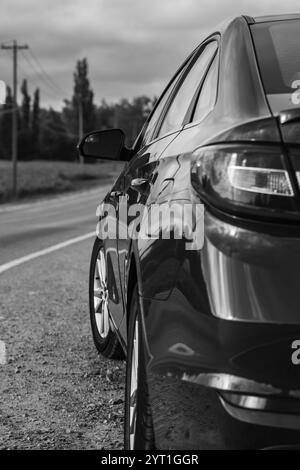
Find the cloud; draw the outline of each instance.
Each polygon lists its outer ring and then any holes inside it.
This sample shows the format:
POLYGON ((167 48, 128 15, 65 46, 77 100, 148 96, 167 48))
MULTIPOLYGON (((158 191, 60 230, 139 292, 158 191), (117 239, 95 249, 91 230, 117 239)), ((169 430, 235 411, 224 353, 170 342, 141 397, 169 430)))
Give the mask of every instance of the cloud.
MULTIPOLYGON (((2 0, 1 5, 0 32, 0 42, 16 39, 21 43, 28 43, 33 52, 57 86, 51 86, 32 57, 26 52, 19 54, 19 82, 24 77, 28 78, 30 90, 40 86, 43 104, 61 107, 62 99, 72 96, 72 78, 76 60, 86 56, 89 62, 91 83, 98 103, 102 98, 109 100, 145 94, 152 96, 158 94, 180 64, 189 53, 214 26, 227 17, 233 17, 242 13, 251 15, 255 15, 289 11, 297 11, 298 0, 286 0, 283 6, 281 1, 267 0, 92 0, 38 0, 2 0)), ((11 82, 12 59, 10 52, 0 51, 0 79, 11 82)))

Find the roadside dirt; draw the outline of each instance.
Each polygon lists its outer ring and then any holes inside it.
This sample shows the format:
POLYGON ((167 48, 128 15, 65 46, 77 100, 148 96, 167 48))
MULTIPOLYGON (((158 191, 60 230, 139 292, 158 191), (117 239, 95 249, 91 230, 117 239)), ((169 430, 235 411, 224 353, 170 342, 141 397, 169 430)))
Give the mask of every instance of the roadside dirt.
POLYGON ((79 244, 11 270, 0 276, 0 339, 6 343, 8 364, 0 367, 0 449, 121 449, 123 445, 122 428, 123 424, 124 372, 124 363, 108 361, 97 355, 92 342, 88 315, 87 298, 87 275, 92 240, 79 244))

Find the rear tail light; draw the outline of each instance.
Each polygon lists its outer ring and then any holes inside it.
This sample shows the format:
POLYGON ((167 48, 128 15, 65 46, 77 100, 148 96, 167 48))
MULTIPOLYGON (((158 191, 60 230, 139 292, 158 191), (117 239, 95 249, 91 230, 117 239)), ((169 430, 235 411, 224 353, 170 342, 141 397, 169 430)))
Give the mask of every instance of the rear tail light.
POLYGON ((221 209, 236 213, 250 214, 258 216, 289 217, 298 218, 299 213, 291 178, 285 163, 285 158, 279 148, 260 146, 247 146, 227 145, 225 146, 213 146, 200 149, 195 156, 195 162, 192 169, 192 183, 194 187, 200 194, 202 199, 221 209))
POLYGON ((293 191, 287 171, 283 170, 268 168, 259 168, 236 165, 235 161, 236 157, 236 154, 234 154, 231 162, 228 167, 228 179, 233 188, 243 191, 248 191, 256 193, 284 196, 293 196, 293 191))

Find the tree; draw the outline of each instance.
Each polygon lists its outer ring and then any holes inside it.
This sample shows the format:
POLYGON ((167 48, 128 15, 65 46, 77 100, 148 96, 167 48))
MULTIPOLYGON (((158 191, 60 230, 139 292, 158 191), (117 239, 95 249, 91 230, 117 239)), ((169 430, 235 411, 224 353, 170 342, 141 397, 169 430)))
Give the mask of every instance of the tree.
POLYGON ((31 130, 30 125, 30 117, 31 112, 30 107, 31 98, 28 92, 27 81, 28 80, 24 79, 21 87, 22 99, 19 118, 18 123, 19 130, 18 135, 18 155, 20 159, 31 159, 33 150, 33 142, 31 130))
POLYGON ((130 138, 132 143, 133 143, 141 129, 149 114, 152 108, 152 102, 150 98, 145 96, 141 96, 133 99, 131 106, 131 133, 130 138))
POLYGON ((98 129, 102 130, 106 129, 111 128, 114 126, 115 114, 115 106, 111 104, 109 104, 104 100, 102 100, 100 105, 96 110, 96 119, 95 128, 98 129))
MULTIPOLYGON (((94 94, 90 86, 90 82, 88 76, 88 63, 86 58, 77 61, 75 71, 73 76, 74 80, 73 95, 71 100, 65 99, 64 101, 65 105, 63 109, 62 115, 69 137, 70 138, 77 143, 81 134, 84 134, 96 128, 96 108, 94 104, 94 94), (80 123, 82 124, 80 130, 80 123)), ((74 147, 74 156, 78 155, 77 154, 75 146, 74 147)))
POLYGON ((33 142, 33 154, 35 157, 39 157, 40 144, 40 93, 39 88, 37 88, 34 93, 33 102, 32 115, 31 126, 33 142))
POLYGON ((31 98, 28 93, 27 81, 25 78, 22 83, 21 90, 22 96, 23 96, 22 100, 21 111, 21 128, 27 130, 29 129, 30 123, 30 106, 31 98))
POLYGON ((1 137, 1 152, 0 156, 3 158, 10 159, 11 157, 12 128, 12 120, 13 100, 11 87, 7 86, 6 89, 6 99, 1 111, 1 127, 0 131, 1 137))
POLYGON ((54 160, 73 160, 76 155, 76 147, 74 139, 70 138, 64 123, 61 113, 50 108, 49 111, 43 110, 42 122, 40 140, 40 157, 45 159, 54 160))
POLYGON ((32 116, 32 131, 35 137, 38 137, 40 129, 40 125, 39 121, 40 117, 40 93, 39 88, 37 88, 34 93, 33 103, 32 116))
MULTIPOLYGON (((112 105, 113 118, 113 122, 112 127, 117 127, 121 128, 124 132, 126 137, 126 144, 130 147, 132 146, 146 119, 152 107, 152 103, 151 99, 145 96, 135 97, 131 102, 126 99, 121 99, 119 102, 112 105)), ((99 117, 99 111, 98 114, 99 117)))
POLYGON ((74 75, 74 85, 72 101, 72 107, 74 112, 75 122, 74 130, 75 134, 79 136, 80 132, 79 126, 80 120, 80 113, 82 113, 82 134, 86 133, 94 129, 95 123, 95 107, 93 102, 94 98, 94 94, 90 86, 88 75, 88 63, 86 58, 77 61, 76 68, 74 75))

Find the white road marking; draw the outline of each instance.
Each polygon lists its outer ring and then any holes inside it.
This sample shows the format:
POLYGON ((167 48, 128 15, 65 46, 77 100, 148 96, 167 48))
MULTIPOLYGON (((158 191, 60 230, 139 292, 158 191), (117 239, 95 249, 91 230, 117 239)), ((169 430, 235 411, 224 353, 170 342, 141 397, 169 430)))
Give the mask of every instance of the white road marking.
POLYGON ((48 254, 64 248, 68 246, 85 240, 92 237, 96 237, 95 231, 70 239, 66 241, 60 243, 41 250, 27 255, 16 259, 7 263, 0 265, 0 274, 6 271, 19 265, 48 254))
POLYGON ((0 365, 5 365, 6 363, 6 346, 4 341, 0 341, 0 365))

